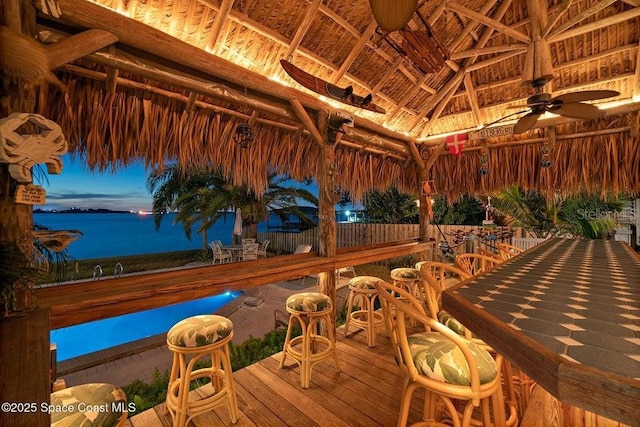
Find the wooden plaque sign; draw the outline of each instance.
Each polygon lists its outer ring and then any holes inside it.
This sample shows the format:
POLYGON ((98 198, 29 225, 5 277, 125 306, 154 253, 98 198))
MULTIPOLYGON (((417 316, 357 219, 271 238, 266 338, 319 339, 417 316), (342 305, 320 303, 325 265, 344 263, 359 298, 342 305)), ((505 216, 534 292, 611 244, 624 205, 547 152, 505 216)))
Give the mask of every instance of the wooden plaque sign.
POLYGON ((15 203, 26 204, 44 204, 46 197, 46 193, 45 189, 39 186, 31 184, 26 185, 18 185, 15 193, 14 198, 15 203))

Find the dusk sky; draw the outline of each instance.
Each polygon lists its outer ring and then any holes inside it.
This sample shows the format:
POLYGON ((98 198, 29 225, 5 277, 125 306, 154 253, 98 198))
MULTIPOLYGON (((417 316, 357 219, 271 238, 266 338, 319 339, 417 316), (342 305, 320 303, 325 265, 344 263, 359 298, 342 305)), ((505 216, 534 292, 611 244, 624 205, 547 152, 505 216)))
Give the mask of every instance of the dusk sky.
MULTIPOLYGON (((83 161, 66 156, 62 156, 63 164, 62 174, 56 175, 47 174, 48 183, 44 180, 38 180, 34 173, 34 183, 42 186, 46 191, 46 205, 37 205, 33 207, 47 210, 102 208, 113 210, 124 210, 128 211, 151 210, 152 206, 152 197, 148 192, 146 186, 146 180, 149 173, 141 162, 126 168, 120 168, 114 173, 108 171, 101 173, 90 171, 83 161)), ((317 195, 317 187, 313 186, 308 189, 317 195)), ((46 171, 46 166, 42 168, 46 171)))
POLYGON ((146 188, 146 178, 148 174, 141 163, 125 169, 121 169, 114 173, 108 172, 101 173, 89 171, 88 167, 82 162, 66 155, 62 157, 63 163, 62 173, 58 175, 47 174, 48 182, 41 180, 34 179, 34 183, 41 185, 46 191, 46 204, 34 206, 34 208, 49 209, 62 209, 77 208, 81 209, 94 208, 105 208, 113 210, 150 210, 152 206, 152 199, 146 188))

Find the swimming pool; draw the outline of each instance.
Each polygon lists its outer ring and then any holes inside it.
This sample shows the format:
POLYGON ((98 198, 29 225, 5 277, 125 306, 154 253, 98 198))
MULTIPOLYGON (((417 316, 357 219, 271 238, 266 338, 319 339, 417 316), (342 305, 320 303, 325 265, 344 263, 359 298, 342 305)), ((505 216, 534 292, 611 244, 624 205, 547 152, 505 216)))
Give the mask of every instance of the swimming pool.
POLYGON ((50 340, 57 345, 57 358, 58 362, 119 345, 149 337, 166 332, 177 322, 193 315, 213 313, 239 296, 241 292, 225 292, 227 293, 201 299, 134 313, 62 328, 50 331, 50 340))

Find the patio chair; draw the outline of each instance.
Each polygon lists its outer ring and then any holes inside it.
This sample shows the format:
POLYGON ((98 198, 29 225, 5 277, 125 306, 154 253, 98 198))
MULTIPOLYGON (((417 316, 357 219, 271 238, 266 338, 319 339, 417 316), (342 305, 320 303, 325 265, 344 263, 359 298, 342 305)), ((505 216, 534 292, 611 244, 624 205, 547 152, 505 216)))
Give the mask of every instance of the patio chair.
POLYGON ((501 263, 502 261, 496 258, 474 253, 458 254, 454 259, 454 263, 456 267, 470 275, 473 276, 493 267, 496 265, 501 263))
POLYGON ((258 249, 258 254, 259 258, 261 256, 266 258, 267 256, 267 247, 269 246, 270 242, 270 240, 264 240, 260 245, 258 249))
POLYGON ((209 243, 213 253, 213 259, 212 264, 216 264, 217 260, 221 264, 232 261, 233 257, 229 251, 225 251, 220 244, 214 242, 209 243))
POLYGON ((515 246, 505 243, 497 243, 496 245, 498 249, 500 257, 504 260, 509 259, 525 251, 525 250, 515 246))
MULTIPOLYGON (((421 264, 421 273, 423 280, 423 290, 428 315, 457 334, 462 336, 488 351, 492 356, 497 354, 490 346, 476 336, 460 322, 441 307, 441 300, 442 292, 455 284, 470 278, 469 274, 449 264, 438 262, 426 262, 421 264)), ((519 374, 514 376, 509 361, 503 360, 502 370, 509 410, 509 416, 505 425, 512 426, 516 424, 518 418, 516 407, 527 394, 523 387, 529 385, 528 379, 519 374), (514 384, 521 384, 520 399, 516 398, 514 384)))
POLYGON ((479 247, 477 248, 476 249, 476 253, 500 260, 501 261, 504 259, 498 253, 494 252, 491 250, 479 247))
POLYGON ((455 333, 448 328, 426 315, 421 303, 408 292, 401 288, 381 281, 376 286, 384 314, 390 325, 392 343, 398 364, 405 375, 405 379, 397 425, 406 427, 413 394, 416 389, 421 388, 425 390, 425 401, 423 407, 423 421, 441 420, 446 417, 454 421, 454 425, 465 427, 472 425, 472 416, 475 408, 479 407, 481 418, 473 423, 483 425, 505 426, 504 400, 502 391, 500 371, 503 359, 499 354, 495 359, 483 348, 455 333), (412 318, 419 325, 422 332, 410 334, 406 330, 412 318), (447 414, 439 414, 440 409, 447 414))
POLYGON ((258 257, 258 249, 259 245, 256 243, 244 243, 242 246, 242 259, 243 261, 252 260, 256 260, 258 257))

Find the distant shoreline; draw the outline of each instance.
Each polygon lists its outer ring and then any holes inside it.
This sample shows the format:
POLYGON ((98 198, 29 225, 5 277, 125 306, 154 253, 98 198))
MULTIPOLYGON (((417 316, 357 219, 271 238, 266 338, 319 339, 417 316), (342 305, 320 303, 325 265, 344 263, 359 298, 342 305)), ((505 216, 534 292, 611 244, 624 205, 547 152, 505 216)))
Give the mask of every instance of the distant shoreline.
POLYGON ((32 213, 43 214, 70 213, 88 213, 92 214, 99 213, 123 213, 129 214, 133 213, 137 214, 137 212, 126 211, 118 210, 112 210, 101 208, 96 209, 75 209, 55 210, 51 210, 35 209, 32 213))

